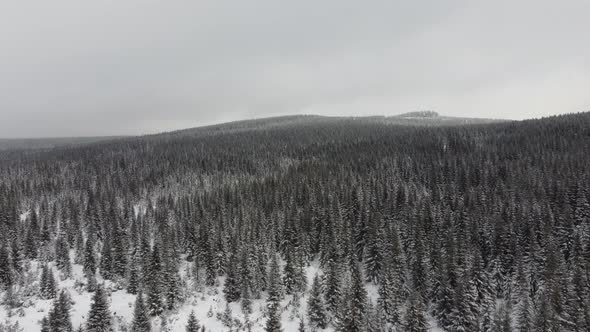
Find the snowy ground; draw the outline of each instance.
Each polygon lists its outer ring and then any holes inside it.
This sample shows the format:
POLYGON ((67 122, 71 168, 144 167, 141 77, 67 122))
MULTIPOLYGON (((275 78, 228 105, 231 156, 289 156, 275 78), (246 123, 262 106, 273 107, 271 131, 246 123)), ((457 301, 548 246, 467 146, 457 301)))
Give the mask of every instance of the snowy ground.
MULTIPOLYGON (((226 302, 223 295, 223 286, 224 278, 219 278, 219 287, 196 287, 188 282, 185 292, 186 299, 183 305, 174 311, 164 312, 163 319, 159 317, 152 319, 152 330, 156 332, 167 331, 184 331, 189 314, 194 311, 200 323, 213 332, 231 330, 217 317, 223 314, 226 309, 226 302)), ((73 264, 73 277, 62 281, 58 270, 52 266, 59 285, 58 290, 65 289, 69 292, 73 302, 71 313, 72 324, 75 329, 84 325, 90 308, 92 293, 87 293, 82 285, 86 282, 81 265, 73 264)), ((44 300, 33 296, 25 300, 22 309, 7 310, 6 306, 0 305, 0 322, 13 324, 17 322, 24 332, 40 331, 40 320, 47 315, 52 305, 53 300, 44 300)), ((105 287, 109 293, 110 309, 118 331, 128 331, 133 317, 133 309, 135 301, 135 295, 129 294, 124 290, 118 290, 115 284, 105 281, 105 287)), ((307 296, 302 297, 298 308, 294 307, 292 296, 286 296, 282 303, 284 310, 282 314, 283 331, 297 331, 299 324, 299 317, 305 317, 307 301, 307 296)), ((252 299, 252 306, 253 312, 248 319, 252 324, 252 331, 263 331, 265 322, 264 312, 266 307, 265 295, 260 299, 252 299)), ((239 302, 229 304, 233 318, 238 320, 243 324, 246 320, 239 302)), ((314 263, 307 269, 308 283, 311 288, 311 282, 318 271, 318 264, 314 263)), ((366 288, 370 299, 375 303, 377 296, 377 286, 367 283, 366 288)), ((186 262, 181 269, 181 276, 186 280, 190 280, 190 268, 186 262)), ((39 264, 33 263, 31 267, 31 277, 37 279, 40 272, 39 264)), ((433 325, 431 331, 441 331, 433 325)), ((328 328, 323 331, 332 332, 333 328, 328 328)))

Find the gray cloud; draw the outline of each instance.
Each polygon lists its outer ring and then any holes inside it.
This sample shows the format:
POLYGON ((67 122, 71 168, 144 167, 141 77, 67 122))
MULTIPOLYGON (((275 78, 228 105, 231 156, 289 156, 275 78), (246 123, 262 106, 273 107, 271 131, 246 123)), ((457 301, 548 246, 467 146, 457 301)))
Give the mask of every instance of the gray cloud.
POLYGON ((100 135, 149 133, 245 118, 302 113, 334 115, 389 115, 423 109, 433 109, 447 115, 522 119, 560 113, 589 110, 590 100, 590 44, 588 39, 590 3, 584 0, 554 1, 377 1, 197 1, 115 0, 91 1, 56 0, 52 1, 7 1, 0 6, 0 137, 100 135))

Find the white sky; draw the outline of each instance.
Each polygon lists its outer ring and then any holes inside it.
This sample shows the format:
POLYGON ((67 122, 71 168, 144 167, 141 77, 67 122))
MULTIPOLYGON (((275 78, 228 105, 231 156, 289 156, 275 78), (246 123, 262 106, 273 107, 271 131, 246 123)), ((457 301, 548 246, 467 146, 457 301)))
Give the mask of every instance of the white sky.
POLYGON ((391 115, 424 109, 435 110, 444 115, 519 119, 590 110, 590 0, 411 1, 301 0, 296 1, 256 0, 241 1, 155 0, 20 0, 0 2, 0 137, 83 136, 150 133, 240 119, 291 114, 359 115, 391 115))

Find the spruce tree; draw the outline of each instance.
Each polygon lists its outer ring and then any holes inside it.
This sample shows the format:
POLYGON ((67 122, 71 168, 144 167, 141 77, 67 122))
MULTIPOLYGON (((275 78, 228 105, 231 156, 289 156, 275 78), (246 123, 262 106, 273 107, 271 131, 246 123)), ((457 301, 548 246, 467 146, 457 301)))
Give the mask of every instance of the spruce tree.
POLYGON ((531 306, 528 294, 522 294, 524 295, 519 306, 517 310, 517 318, 516 316, 517 321, 518 331, 521 332, 532 332, 532 319, 531 306))
MULTIPOLYGON (((551 304, 548 300, 545 294, 545 290, 542 290, 540 294, 537 299, 538 307, 536 311, 533 324, 534 324, 534 331, 543 332, 550 332, 557 331, 555 328, 556 323, 556 319, 555 314, 553 308, 551 304)), ((502 315, 497 313, 495 317, 495 321, 499 318, 501 319, 502 315)))
POLYGON ((29 229, 26 234, 24 247, 24 251, 26 258, 31 259, 36 259, 38 254, 38 244, 37 239, 34 233, 31 229, 29 229))
POLYGON ((49 323, 49 321, 47 317, 43 317, 41 321, 41 332, 52 332, 51 327, 49 323))
POLYGON ((242 312, 246 315, 248 315, 252 313, 252 303, 250 291, 249 282, 245 281, 242 282, 241 299, 241 306, 242 312))
POLYGON ((166 305, 168 310, 172 310, 180 303, 182 299, 181 288, 181 283, 180 276, 176 272, 172 272, 168 274, 168 281, 166 282, 167 286, 166 295, 166 305))
POLYGON ((407 308, 404 320, 404 331, 411 332, 426 332, 428 329, 428 325, 426 319, 424 315, 424 309, 422 303, 422 301, 417 293, 414 293, 409 299, 409 303, 407 308))
POLYGON ((303 317, 301 317, 299 322, 298 331, 299 332, 306 332, 305 325, 305 323, 303 317))
POLYGON ((60 236, 56 241, 55 245, 56 263, 57 268, 64 273, 66 277, 70 277, 72 272, 71 263, 69 253, 69 246, 64 236, 60 236))
POLYGON ((191 311, 191 313, 189 316, 186 327, 186 332, 199 332, 201 331, 201 327, 198 320, 195 315, 194 311, 191 311))
POLYGON ((91 237, 89 235, 88 237, 85 244, 85 245, 83 268, 86 273, 93 274, 96 272, 96 259, 94 249, 94 244, 91 237))
POLYGON ((345 307, 338 323, 337 331, 346 332, 358 332, 365 331, 366 327, 365 321, 367 304, 367 295, 360 270, 356 263, 352 263, 351 284, 345 298, 345 307))
POLYGON ((40 293, 42 298, 47 299, 51 299, 55 298, 56 294, 56 282, 55 277, 51 268, 50 269, 47 265, 43 265, 40 280, 40 293))
POLYGON ((281 275, 277 255, 273 255, 270 266, 269 275, 268 297, 269 301, 279 303, 283 298, 283 287, 281 275))
POLYGON ((112 256, 111 237, 110 233, 104 241, 100 257, 100 274, 103 278, 108 280, 112 279, 113 275, 112 270, 113 261, 112 256))
POLYGON ((280 303, 271 301, 267 303, 268 313, 268 318, 266 322, 265 328, 265 332, 279 332, 283 331, 281 321, 281 312, 280 303))
POLYGON ((367 274, 367 281, 372 282, 378 282, 381 276, 381 272, 383 265, 383 254, 380 230, 381 228, 380 217, 376 215, 373 215, 369 218, 367 230, 367 237, 364 252, 365 256, 364 261, 367 274))
POLYGON ((492 328, 492 332, 512 332, 511 323, 511 319, 510 310, 505 303, 501 303, 497 309, 494 316, 493 321, 492 328))
POLYGON ((127 292, 131 294, 137 294, 139 290, 139 286, 140 278, 139 272, 135 262, 133 262, 130 268, 128 281, 127 286, 127 292))
POLYGON ((23 257, 21 248, 21 244, 18 238, 15 237, 12 242, 11 245, 11 256, 12 268, 15 273, 18 274, 22 273, 23 261, 23 257))
POLYGON ((159 316, 164 310, 164 306, 159 286, 154 282, 149 282, 147 290, 147 302, 148 312, 150 316, 159 316))
POLYGON ((231 259, 230 257, 230 263, 227 269, 227 275, 225 280, 223 292, 225 296, 227 302, 232 302, 240 300, 240 289, 237 278, 234 255, 233 254, 231 259))
POLYGON ((152 252, 147 273, 147 302, 148 312, 150 316, 158 316, 164 311, 164 306, 162 296, 162 278, 161 274, 162 270, 159 250, 157 245, 155 245, 152 252))
POLYGON ((277 255, 273 255, 270 268, 269 277, 269 285, 267 302, 268 316, 265 327, 265 332, 282 332, 281 317, 281 309, 280 302, 282 298, 282 288, 280 271, 278 263, 277 255))
POLYGON ((125 276, 127 264, 127 257, 125 241, 127 239, 127 235, 122 228, 118 222, 117 222, 115 226, 114 234, 112 244, 112 260, 111 265, 112 273, 117 277, 121 278, 125 276))
POLYGON ((65 290, 62 290, 59 295, 55 300, 52 308, 49 312, 49 316, 48 320, 52 332, 72 332, 73 330, 72 324, 70 316, 70 308, 71 310, 70 298, 68 294, 65 290))
POLYGON ((380 280, 378 291, 379 296, 377 301, 379 310, 382 311, 384 317, 388 324, 392 326, 398 325, 400 322, 399 303, 399 299, 401 292, 399 288, 401 287, 398 276, 395 270, 392 261, 383 270, 380 280))
POLYGON ((295 277, 295 264, 293 260, 291 251, 289 249, 286 254, 285 265, 283 271, 283 282, 285 293, 289 295, 293 294, 293 292, 297 291, 297 283, 295 277))
POLYGON ((310 293, 308 300, 307 311, 307 316, 308 316, 310 325, 316 328, 324 329, 327 325, 327 319, 323 301, 322 298, 320 280, 317 273, 313 281, 310 293))
POLYGON ((112 330, 112 319, 109 307, 104 288, 102 285, 97 285, 96 289, 93 296, 92 302, 88 316, 86 324, 86 332, 107 332, 112 330))
POLYGON ((143 299, 143 295, 140 291, 136 298, 133 317, 132 330, 134 332, 147 332, 151 331, 151 324, 149 319, 147 315, 147 311, 143 299))
POLYGON ((1 246, 0 249, 0 288, 6 289, 12 286, 13 282, 12 268, 8 252, 5 246, 1 246))
POLYGON ((85 271, 84 271, 86 279, 86 290, 89 292, 93 292, 96 290, 97 284, 97 280, 95 274, 87 270, 85 271))
POLYGON ((335 261, 329 260, 326 271, 324 275, 324 295, 326 307, 332 315, 336 315, 342 297, 341 282, 341 276, 340 269, 335 261))

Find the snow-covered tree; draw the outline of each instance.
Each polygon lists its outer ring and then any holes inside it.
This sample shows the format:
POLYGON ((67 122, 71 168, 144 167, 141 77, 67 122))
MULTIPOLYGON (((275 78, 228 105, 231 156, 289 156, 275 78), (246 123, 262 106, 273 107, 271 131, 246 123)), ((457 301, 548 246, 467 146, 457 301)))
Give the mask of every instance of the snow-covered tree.
POLYGON ((201 327, 198 320, 195 315, 194 311, 191 311, 186 326, 186 332, 199 332, 201 331, 201 327))
POLYGON ((133 332, 147 332, 151 331, 151 324, 147 314, 147 310, 144 303, 143 294, 141 293, 137 294, 135 304, 133 316, 132 329, 133 332))
POLYGON ((92 301, 86 324, 86 332, 107 332, 112 330, 112 317, 109 308, 107 297, 105 293, 104 287, 101 285, 97 285, 92 301))
POLYGON ((324 329, 327 325, 327 319, 321 291, 321 286, 319 276, 316 274, 313 281, 307 305, 307 314, 310 324, 311 325, 317 328, 324 329))

